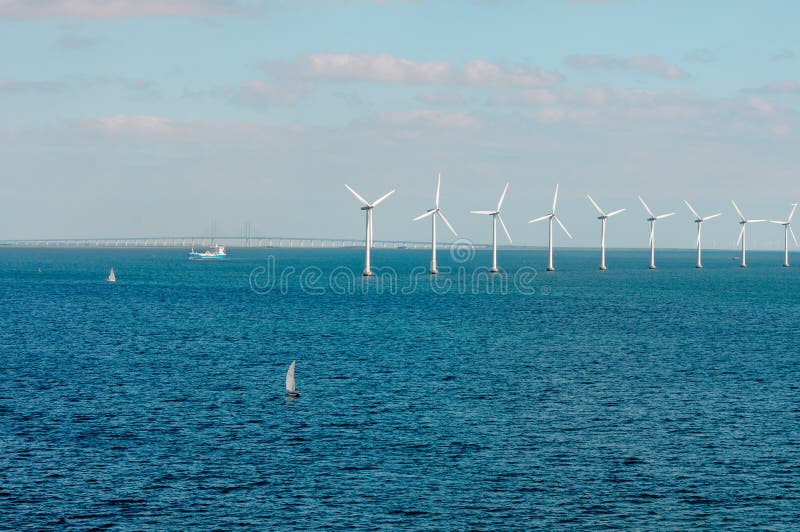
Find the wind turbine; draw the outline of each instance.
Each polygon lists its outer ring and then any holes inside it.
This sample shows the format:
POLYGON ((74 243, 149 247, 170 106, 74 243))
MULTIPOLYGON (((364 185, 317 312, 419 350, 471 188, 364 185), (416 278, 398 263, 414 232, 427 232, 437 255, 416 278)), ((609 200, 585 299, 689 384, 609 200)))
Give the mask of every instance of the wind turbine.
POLYGON ((571 235, 555 213, 557 203, 558 191, 558 185, 556 185, 551 212, 550 213, 535 219, 529 221, 528 223, 534 223, 548 219, 549 221, 549 240, 548 244, 549 252, 549 259, 547 271, 554 271, 553 260, 553 221, 555 220, 568 237, 572 239, 571 235))
POLYGON ((457 236, 456 232, 444 215, 439 206, 441 178, 441 173, 438 176, 435 199, 435 204, 434 208, 428 210, 421 215, 413 219, 414 222, 430 216, 432 221, 432 254, 430 272, 432 274, 438 274, 437 263, 437 243, 436 220, 438 215, 454 235, 457 236))
POLYGON ((497 222, 499 221, 510 243, 512 242, 510 235, 504 223, 500 214, 500 210, 508 189, 509 183, 506 183, 505 187, 495 210, 469 211, 473 214, 488 215, 492 216, 492 266, 490 270, 491 272, 495 273, 499 271, 497 265, 497 222))
POLYGON ((791 227, 791 221, 794 214, 797 208, 798 203, 792 204, 792 209, 786 221, 770 221, 770 223, 778 224, 784 226, 785 230, 785 255, 783 267, 789 267, 789 242, 788 237, 790 233, 796 245, 800 246, 791 227))
POLYGON ((685 199, 684 202, 696 219, 694 221, 697 225, 697 239, 696 243, 697 247, 697 261, 696 268, 701 269, 703 268, 702 263, 702 253, 701 238, 702 222, 715 218, 721 215, 721 213, 717 213, 706 217, 701 217, 693 207, 685 199))
POLYGON ((365 211, 366 223, 365 248, 365 264, 363 272, 363 276, 372 276, 370 261, 370 254, 373 243, 373 233, 372 212, 374 208, 395 192, 394 189, 371 203, 367 201, 350 187, 346 183, 345 186, 362 204, 361 210, 365 211))
POLYGON ((767 220, 763 219, 747 220, 742 213, 733 199, 731 202, 740 218, 741 230, 737 242, 737 246, 740 242, 742 247, 741 256, 741 268, 747 268, 746 259, 746 225, 749 223, 755 223, 766 222, 767 220))
POLYGON ((605 259, 606 255, 606 227, 607 219, 613 216, 623 212, 626 210, 625 208, 614 211, 610 213, 606 214, 592 198, 587 193, 587 197, 600 215, 598 218, 601 222, 601 259, 600 270, 604 272, 607 268, 605 259))
POLYGON ((655 215, 651 209, 647 205, 640 195, 639 199, 645 209, 650 216, 647 220, 651 225, 649 241, 650 245, 650 264, 649 268, 652 270, 656 268, 655 263, 655 246, 654 242, 655 240, 654 233, 655 223, 657 220, 669 217, 675 214, 674 212, 660 215, 655 215))

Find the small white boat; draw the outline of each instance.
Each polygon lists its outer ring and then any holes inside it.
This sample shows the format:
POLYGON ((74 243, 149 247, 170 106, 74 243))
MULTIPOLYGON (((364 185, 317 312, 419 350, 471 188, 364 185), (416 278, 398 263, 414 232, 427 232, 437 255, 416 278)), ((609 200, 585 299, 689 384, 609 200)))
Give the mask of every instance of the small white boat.
POLYGON ((193 246, 188 256, 190 260, 217 259, 223 259, 227 257, 227 254, 224 246, 216 245, 211 248, 207 250, 201 252, 195 251, 193 246))
POLYGON ((107 280, 109 282, 116 282, 116 278, 115 273, 113 267, 110 270, 107 280))
POLYGON ((295 365, 297 361, 293 360, 290 365, 287 371, 286 376, 286 385, 287 395, 291 397, 299 397, 300 393, 296 391, 295 376, 295 365))

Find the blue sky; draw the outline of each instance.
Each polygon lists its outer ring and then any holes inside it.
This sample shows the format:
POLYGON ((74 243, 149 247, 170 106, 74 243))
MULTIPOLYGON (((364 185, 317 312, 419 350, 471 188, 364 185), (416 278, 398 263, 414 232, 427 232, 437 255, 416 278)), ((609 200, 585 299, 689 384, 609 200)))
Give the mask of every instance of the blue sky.
MULTIPOLYGON (((659 245, 691 248, 695 231, 681 199, 689 199, 701 212, 725 212, 703 230, 708 246, 733 247, 738 231, 730 200, 735 198, 749 217, 783 218, 800 195, 800 113, 800 51, 795 24, 800 18, 800 4, 789 1, 746 2, 513 0, 450 2, 419 1, 299 0, 288 2, 217 0, 0 0, 0 238, 190 235, 206 232, 215 220, 219 233, 239 234, 248 220, 261 234, 350 238, 361 235, 362 215, 343 183, 372 198, 396 187, 399 192, 376 211, 376 239, 428 239, 428 226, 409 221, 431 205, 436 172, 443 172, 442 206, 462 237, 486 242, 489 223, 467 211, 492 207, 506 181, 511 182, 504 215, 516 244, 544 245, 546 228, 525 222, 546 212, 556 183, 561 183, 559 215, 576 238, 565 245, 595 246, 599 230, 586 192, 607 209, 629 208, 608 226, 611 246, 646 246, 648 228, 636 196, 642 194, 655 210, 679 212, 659 227, 659 245)), ((750 243, 760 247, 781 247, 783 234, 778 226, 761 225, 748 234, 750 243)))

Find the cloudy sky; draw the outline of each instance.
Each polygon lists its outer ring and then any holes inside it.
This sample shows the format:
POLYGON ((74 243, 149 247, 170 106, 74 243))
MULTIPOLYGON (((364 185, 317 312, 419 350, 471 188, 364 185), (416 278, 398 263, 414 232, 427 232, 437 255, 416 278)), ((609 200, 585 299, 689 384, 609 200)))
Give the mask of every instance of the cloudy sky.
MULTIPOLYGON (((371 199, 395 187, 399 191, 376 211, 376 239, 426 240, 429 225, 410 219, 431 206, 436 173, 443 172, 442 206, 461 236, 486 242, 490 222, 467 211, 494 207, 506 180, 511 183, 503 214, 516 244, 540 245, 546 242, 546 226, 525 223, 547 212, 556 182, 561 186, 559 214, 576 238, 567 245, 591 246, 599 239, 599 224, 585 194, 590 193, 605 209, 629 208, 608 226, 611 246, 646 246, 648 228, 636 196, 642 194, 655 211, 679 213, 659 226, 660 245, 691 248, 695 236, 689 212, 680 200, 689 199, 702 214, 725 213, 703 230, 709 246, 734 247, 738 230, 730 199, 736 199, 748 217, 783 218, 800 195, 800 4, 794 1, 720 1, 550 0, 444 1, 292 0, 0 0, 0 238, 196 235, 208 232, 215 222, 218 234, 239 235, 248 220, 259 234, 319 237, 360 237, 363 217, 344 182, 371 199)), ((782 246, 781 227, 766 224, 754 228, 748 240, 762 247, 782 246)))

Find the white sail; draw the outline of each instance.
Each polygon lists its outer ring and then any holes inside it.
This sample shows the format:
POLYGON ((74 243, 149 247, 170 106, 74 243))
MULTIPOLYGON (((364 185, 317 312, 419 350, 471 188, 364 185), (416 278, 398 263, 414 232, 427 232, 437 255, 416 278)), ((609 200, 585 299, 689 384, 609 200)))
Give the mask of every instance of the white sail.
POLYGON ((286 388, 287 392, 292 393, 296 393, 295 376, 295 360, 293 360, 290 365, 286 374, 286 388))
POLYGON ((109 282, 115 282, 116 280, 115 273, 113 267, 112 267, 109 273, 107 280, 109 282))

